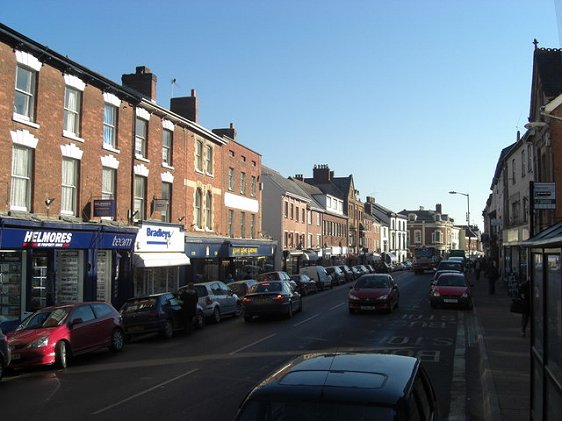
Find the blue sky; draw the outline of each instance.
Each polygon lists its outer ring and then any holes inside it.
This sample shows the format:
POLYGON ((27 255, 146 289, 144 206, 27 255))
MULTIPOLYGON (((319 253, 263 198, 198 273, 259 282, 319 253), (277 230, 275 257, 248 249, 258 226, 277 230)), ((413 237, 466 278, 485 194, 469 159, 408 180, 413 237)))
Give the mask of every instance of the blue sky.
POLYGON ((123 73, 133 73, 136 66, 147 65, 158 78, 158 103, 168 109, 170 96, 185 96, 195 88, 199 101, 199 123, 210 129, 235 125, 240 142, 263 155, 263 163, 287 176, 302 174, 311 177, 314 164, 328 164, 337 177, 352 174, 361 197, 374 196, 379 203, 395 211, 420 208, 434 209, 437 203, 461 225, 466 221, 467 200, 464 196, 447 194, 452 190, 470 194, 471 223, 482 225, 482 216, 500 150, 515 141, 517 129, 523 133, 529 112, 533 46, 534 37, 541 47, 560 48, 554 0, 240 0, 160 0, 98 0, 94 2, 57 0, 28 0, 24 2, 6 2, 0 12, 0 22, 120 84, 123 73))

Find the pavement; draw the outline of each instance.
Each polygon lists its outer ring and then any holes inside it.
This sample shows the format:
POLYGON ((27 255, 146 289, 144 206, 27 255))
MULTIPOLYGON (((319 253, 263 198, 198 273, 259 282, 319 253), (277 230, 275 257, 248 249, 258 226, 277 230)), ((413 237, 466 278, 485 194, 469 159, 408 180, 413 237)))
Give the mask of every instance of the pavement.
POLYGON ((467 321, 466 338, 467 344, 466 369, 467 387, 466 420, 491 420, 528 421, 530 417, 530 321, 527 327, 526 337, 521 336, 521 315, 510 312, 511 298, 508 294, 508 289, 500 277, 496 282, 494 295, 489 293, 488 280, 483 273, 478 281, 472 274, 474 307, 473 311, 474 317, 467 321))

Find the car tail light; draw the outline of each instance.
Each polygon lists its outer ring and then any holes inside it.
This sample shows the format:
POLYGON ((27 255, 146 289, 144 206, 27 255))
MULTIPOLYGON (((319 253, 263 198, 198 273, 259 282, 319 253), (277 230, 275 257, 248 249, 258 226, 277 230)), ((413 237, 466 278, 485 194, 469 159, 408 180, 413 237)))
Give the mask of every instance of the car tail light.
POLYGON ((206 300, 206 305, 210 305, 213 304, 213 300, 209 297, 207 297, 206 300))
POLYGON ((245 304, 251 303, 251 299, 247 297, 243 297, 242 299, 242 303, 245 304))
POLYGON ((272 301, 276 303, 280 303, 287 302, 289 298, 283 295, 279 294, 275 296, 274 296, 272 300, 272 301))

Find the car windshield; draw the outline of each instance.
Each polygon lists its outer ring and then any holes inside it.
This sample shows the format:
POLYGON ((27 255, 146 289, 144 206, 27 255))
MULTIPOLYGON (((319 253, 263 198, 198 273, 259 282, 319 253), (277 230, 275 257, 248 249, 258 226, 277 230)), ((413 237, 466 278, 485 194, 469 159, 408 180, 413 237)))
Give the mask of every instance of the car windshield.
POLYGON ((241 283, 237 283, 233 284, 231 283, 229 286, 232 291, 236 294, 238 295, 243 294, 246 292, 247 287, 245 284, 241 283))
POLYGON ((157 302, 156 297, 144 297, 142 298, 132 299, 127 301, 124 305, 122 311, 124 313, 131 313, 149 310, 155 307, 157 302))
POLYGON ((48 311, 39 311, 33 314, 27 318, 18 326, 16 330, 22 330, 35 329, 49 327, 55 327, 61 325, 66 319, 70 311, 70 307, 66 307, 62 308, 59 308, 48 311))
POLYGON ((362 277, 358 279, 355 285, 355 288, 389 288, 389 281, 385 278, 375 277, 365 276, 367 277, 362 277))
POLYGON ((462 271, 462 265, 458 262, 441 262, 439 265, 439 270, 453 270, 462 271))
POLYGON ((440 286, 462 286, 462 287, 466 286, 466 282, 465 281, 462 277, 456 276, 450 277, 452 276, 441 276, 437 281, 437 285, 440 286))
POLYGON ((321 402, 312 402, 292 401, 288 402, 276 401, 251 401, 242 408, 238 421, 245 421, 272 420, 325 421, 360 421, 365 420, 392 421, 396 419, 397 413, 393 408, 380 406, 361 404, 352 404, 321 402))
POLYGON ((273 282, 271 283, 262 283, 254 285, 252 289, 252 292, 258 292, 256 293, 265 292, 281 292, 283 288, 282 289, 282 284, 278 282, 273 282))

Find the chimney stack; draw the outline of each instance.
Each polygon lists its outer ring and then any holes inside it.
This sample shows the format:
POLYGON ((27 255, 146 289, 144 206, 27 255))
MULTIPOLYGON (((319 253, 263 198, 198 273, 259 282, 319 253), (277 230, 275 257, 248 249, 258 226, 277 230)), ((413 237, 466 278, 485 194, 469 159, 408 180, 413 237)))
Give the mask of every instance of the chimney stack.
POLYGON ((191 89, 191 96, 187 97, 178 97, 170 99, 170 111, 183 117, 197 124, 198 118, 198 102, 195 89, 191 89))
POLYGON ((144 66, 137 66, 135 74, 123 74, 121 79, 123 86, 131 88, 153 101, 156 101, 156 93, 157 77, 152 73, 148 67, 144 66))
POLYGON ((319 164, 314 166, 313 171, 313 179, 315 183, 326 183, 330 182, 330 181, 333 176, 333 171, 330 171, 329 166, 326 164, 319 164))
POLYGON ((230 123, 229 128, 223 128, 213 129, 212 132, 219 136, 225 136, 233 140, 236 140, 236 135, 237 133, 233 123, 230 123))
POLYGON ((304 181, 304 177, 303 174, 296 174, 294 177, 295 179, 300 181, 304 181))
POLYGON ((442 214, 442 205, 438 203, 437 205, 436 203, 436 213, 441 214, 442 214))

